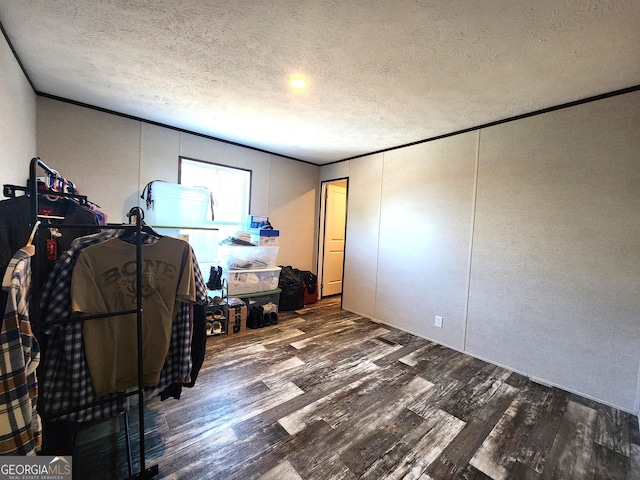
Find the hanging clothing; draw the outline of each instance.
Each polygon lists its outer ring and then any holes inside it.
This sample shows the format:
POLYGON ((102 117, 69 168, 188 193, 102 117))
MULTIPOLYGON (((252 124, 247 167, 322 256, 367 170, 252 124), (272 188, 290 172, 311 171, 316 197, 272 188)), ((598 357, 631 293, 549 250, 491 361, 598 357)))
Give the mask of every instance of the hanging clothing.
MULTIPOLYGON (((47 228, 41 227, 34 242, 36 252, 32 267, 37 269, 32 272, 33 291, 39 291, 53 268, 58 257, 71 246, 73 240, 84 235, 100 231, 90 226, 98 225, 96 214, 84 208, 74 201, 61 198, 54 202, 48 201, 44 198, 38 203, 48 213, 63 216, 64 220, 51 220, 53 229, 57 225, 87 225, 87 228, 70 228, 60 229, 58 234, 53 235, 47 228)), ((0 201, 0 271, 4 271, 14 253, 27 244, 34 222, 30 197, 22 196, 0 201)), ((4 311, 6 300, 6 292, 1 292, 0 297, 0 310, 4 311)), ((39 325, 34 325, 34 334, 39 335, 39 325)))
MULTIPOLYGON (((61 256, 44 286, 41 299, 44 338, 47 342, 47 350, 41 366, 42 413, 46 416, 54 415, 97 401, 86 362, 81 322, 71 320, 71 301, 70 294, 72 273, 79 255, 84 249, 122 234, 122 230, 108 230, 100 233, 79 238, 73 242, 71 248, 61 256)), ((189 304, 182 304, 179 313, 173 322, 169 350, 158 384, 149 390, 163 390, 173 384, 179 384, 188 380, 192 371, 189 304)), ((103 404, 62 415, 57 419, 81 422, 99 420, 117 415, 123 411, 126 405, 114 395, 106 395, 99 400, 113 400, 103 404)), ((207 297, 207 289, 197 262, 193 261, 193 265, 196 287, 196 303, 205 304, 207 297)), ((157 237, 143 233, 141 241, 144 246, 158 241, 157 237)))
MULTIPOLYGON (((141 276, 142 282, 140 294, 145 315, 142 317, 143 373, 143 384, 148 387, 157 385, 170 343, 171 325, 182 303, 194 303, 196 298, 193 262, 188 242, 170 237, 162 237, 156 243, 142 246, 141 276)), ((84 315, 92 315, 135 310, 137 303, 137 285, 136 246, 125 242, 117 237, 85 249, 80 254, 72 275, 71 292, 72 312, 84 315)), ((96 395, 102 396, 108 393, 121 392, 138 384, 138 369, 136 313, 84 321, 83 336, 87 361, 96 395)))
POLYGON ((160 393, 160 398, 163 401, 169 398, 180 399, 183 387, 191 388, 195 386, 199 372, 204 362, 206 351, 206 342, 207 338, 206 327, 206 309, 205 305, 199 304, 191 305, 192 309, 192 322, 191 353, 192 367, 189 379, 182 382, 175 382, 171 384, 160 393))
POLYGON ((8 298, 0 332, 0 455, 34 455, 41 444, 41 436, 42 430, 40 418, 37 411, 38 387, 36 376, 36 369, 40 360, 40 348, 31 328, 27 301, 31 284, 31 257, 20 249, 10 261, 3 278, 2 287, 8 298))

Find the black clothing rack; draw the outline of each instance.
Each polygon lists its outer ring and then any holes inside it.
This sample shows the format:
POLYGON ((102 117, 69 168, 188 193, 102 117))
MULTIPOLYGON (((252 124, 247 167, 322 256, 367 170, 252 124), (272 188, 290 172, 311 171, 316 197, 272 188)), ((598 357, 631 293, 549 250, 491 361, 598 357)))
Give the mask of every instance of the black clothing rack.
MULTIPOLYGON (((137 395, 138 399, 139 429, 139 447, 140 469, 137 473, 133 473, 133 463, 129 430, 128 412, 124 411, 125 435, 129 475, 126 479, 152 479, 159 473, 157 465, 146 467, 144 407, 144 382, 142 336, 142 222, 136 211, 132 211, 129 225, 56 225, 57 228, 130 229, 135 232, 136 260, 136 309, 127 311, 96 315, 74 317, 71 321, 80 321, 136 313, 137 337, 138 384, 136 389, 130 392, 117 394, 116 398, 93 402, 76 408, 65 410, 43 420, 51 420, 64 415, 116 400, 120 401, 126 398, 137 395), (131 225, 132 217, 135 217, 135 222, 131 225)), ((38 198, 40 194, 45 194, 74 199, 82 204, 87 205, 87 197, 73 193, 60 192, 55 190, 39 190, 36 173, 39 167, 49 174, 63 179, 57 171, 46 165, 38 156, 31 160, 29 179, 27 187, 11 185, 4 185, 4 196, 15 197, 15 191, 21 191, 30 196, 32 218, 29 226, 33 229, 39 219, 38 198)), ((39 326, 39 295, 33 295, 40 292, 32 292, 31 313, 35 314, 35 325, 39 326)), ((32 269, 35 275, 39 269, 32 269)), ((33 285, 39 285, 35 278, 33 285)), ((45 227, 49 226, 40 224, 45 227)))

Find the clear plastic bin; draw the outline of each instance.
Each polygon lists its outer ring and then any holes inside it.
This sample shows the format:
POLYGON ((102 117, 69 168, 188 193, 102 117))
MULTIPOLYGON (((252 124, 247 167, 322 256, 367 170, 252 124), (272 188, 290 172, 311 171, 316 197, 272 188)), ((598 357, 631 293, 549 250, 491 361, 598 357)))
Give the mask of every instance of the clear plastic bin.
POLYGON ((224 270, 235 270, 258 269, 275 268, 277 265, 277 259, 279 248, 278 246, 245 246, 221 244, 218 247, 220 262, 224 270))
POLYGON ((276 266, 276 268, 264 269, 228 270, 223 270, 223 278, 226 282, 227 286, 228 295, 232 296, 270 291, 277 289, 278 287, 281 268, 276 266))
POLYGON ((210 218, 210 203, 211 193, 206 187, 190 187, 179 184, 157 181, 153 181, 150 186, 151 192, 146 194, 151 198, 151 207, 145 211, 144 222, 154 227, 165 226, 188 227, 203 227, 210 218))

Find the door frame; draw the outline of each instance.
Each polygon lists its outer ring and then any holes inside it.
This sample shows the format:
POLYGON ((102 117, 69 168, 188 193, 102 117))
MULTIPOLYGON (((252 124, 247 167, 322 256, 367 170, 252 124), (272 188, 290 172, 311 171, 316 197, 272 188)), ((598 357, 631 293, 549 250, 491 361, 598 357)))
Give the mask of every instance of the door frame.
MULTIPOLYGON (((349 177, 340 177, 321 181, 320 188, 320 203, 319 213, 317 261, 316 269, 318 280, 318 299, 322 299, 322 290, 321 286, 323 281, 324 259, 325 232, 326 216, 326 195, 327 189, 330 184, 341 183, 346 182, 345 224, 345 254, 346 256, 347 230, 347 220, 349 188, 349 177)), ((343 281, 342 282, 343 287, 341 291, 344 291, 344 273, 345 257, 343 257, 342 274, 343 281)), ((342 297, 341 299, 341 307, 342 305, 342 297)))

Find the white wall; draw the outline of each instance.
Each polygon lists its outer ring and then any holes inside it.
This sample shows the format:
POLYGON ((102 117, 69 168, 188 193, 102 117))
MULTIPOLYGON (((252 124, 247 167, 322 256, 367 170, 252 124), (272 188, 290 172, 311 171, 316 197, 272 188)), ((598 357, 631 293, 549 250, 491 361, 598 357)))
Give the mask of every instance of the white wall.
POLYGON ((251 214, 269 215, 272 224, 281 231, 278 264, 289 264, 301 269, 312 269, 316 253, 315 230, 319 167, 308 164, 147 123, 43 97, 37 97, 37 137, 39 154, 46 163, 74 181, 82 193, 86 194, 107 213, 110 222, 123 222, 130 208, 144 202, 139 198, 142 188, 150 181, 158 179, 177 183, 179 156, 187 157, 252 170, 251 214))
POLYGON ((349 186, 347 239, 343 307, 547 382, 628 411, 638 412, 640 400, 640 295, 640 91, 626 94, 348 162, 349 186), (434 326, 435 314, 445 317, 442 330, 434 326))
POLYGON ((468 321, 467 348, 469 352, 501 364, 512 365, 529 374, 631 410, 634 406, 640 357, 640 134, 640 91, 633 94, 612 98, 482 130, 479 162, 478 189, 468 321))
POLYGON ((407 330, 459 349, 463 348, 469 268, 469 250, 472 228, 475 165, 478 133, 473 132, 434 142, 430 142, 388 152, 384 156, 380 230, 380 250, 378 276, 379 291, 376 297, 376 317, 393 319, 396 309, 395 300, 401 297, 406 304, 406 317, 401 324, 407 330), (434 323, 435 314, 446 318, 446 328, 435 328, 434 323))
POLYGON ((320 181, 328 181, 338 179, 345 178, 349 176, 349 170, 350 162, 339 162, 328 165, 322 166, 320 173, 320 181))
POLYGON ((318 182, 319 168, 305 163, 288 160, 270 162, 269 189, 270 193, 269 200, 266 210, 272 224, 280 229, 279 243, 281 251, 292 252, 297 252, 297 256, 289 255, 281 257, 281 264, 294 266, 302 270, 316 270, 317 247, 316 229, 318 214, 318 182))
POLYGON ((345 262, 342 299, 344 308, 371 318, 376 318, 376 295, 380 290, 377 285, 380 210, 383 158, 383 154, 376 154, 349 161, 349 179, 347 197, 347 221, 345 241, 345 262))
POLYGON ((37 155, 36 146, 36 96, 7 43, 4 36, 0 35, 0 146, 2 146, 2 154, 0 174, 0 184, 9 184, 24 185, 29 175, 29 166, 31 158, 37 155))

